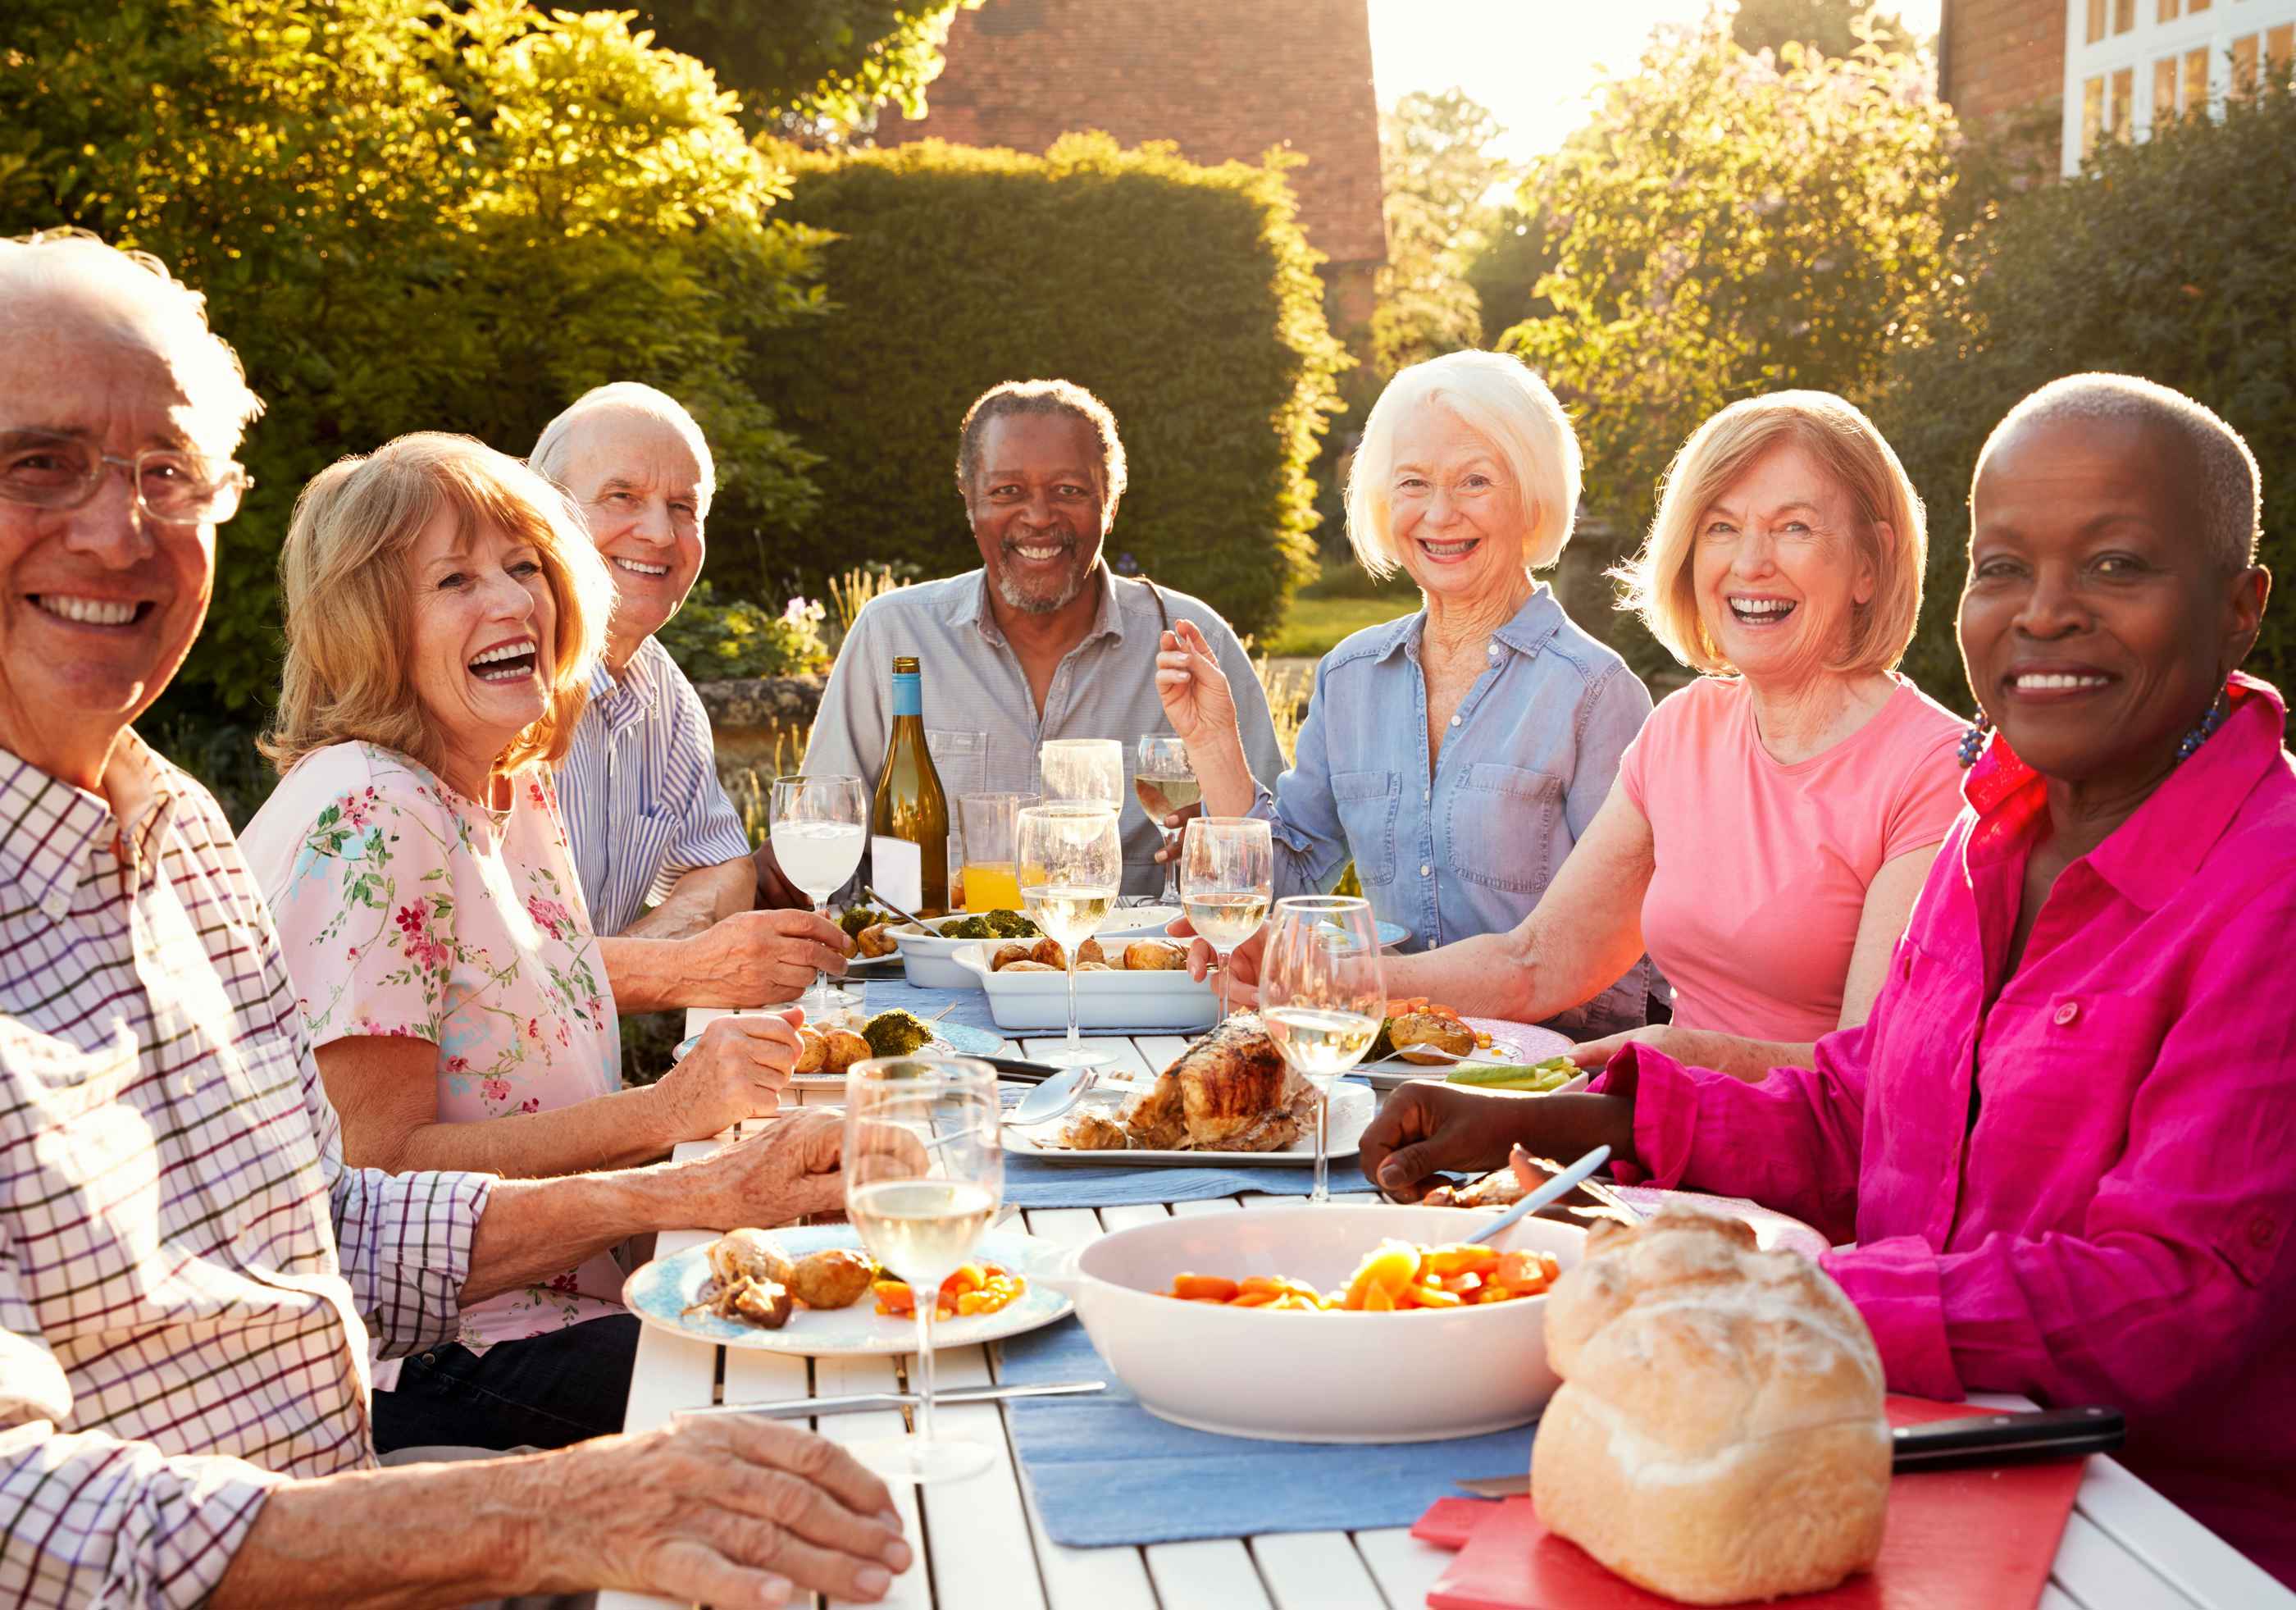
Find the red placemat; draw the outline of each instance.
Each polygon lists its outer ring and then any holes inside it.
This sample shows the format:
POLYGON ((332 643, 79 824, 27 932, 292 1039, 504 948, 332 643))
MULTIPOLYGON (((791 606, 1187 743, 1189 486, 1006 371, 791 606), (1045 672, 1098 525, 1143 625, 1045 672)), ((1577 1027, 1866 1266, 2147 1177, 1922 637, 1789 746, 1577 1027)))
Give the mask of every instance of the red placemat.
MULTIPOLYGON (((2026 1466, 1898 1474, 1892 1479, 1882 1552, 1874 1570, 1824 1592, 1778 1601, 1805 1610, 2033 1610, 2046 1584, 2085 1466, 2072 1459, 2026 1466)), ((1576 1545, 1545 1532, 1528 1497, 1489 1505, 1456 1558, 1428 1595, 1429 1610, 1663 1610, 1673 1603, 1616 1576, 1576 1545)), ((1970 1407, 1892 1396, 1886 1406, 1893 1425, 1967 1416, 1970 1407)), ((1438 1524, 1455 1536, 1461 1518, 1452 1513, 1438 1524)), ((1448 1499, 1440 1501, 1421 1524, 1434 1523, 1448 1499)))

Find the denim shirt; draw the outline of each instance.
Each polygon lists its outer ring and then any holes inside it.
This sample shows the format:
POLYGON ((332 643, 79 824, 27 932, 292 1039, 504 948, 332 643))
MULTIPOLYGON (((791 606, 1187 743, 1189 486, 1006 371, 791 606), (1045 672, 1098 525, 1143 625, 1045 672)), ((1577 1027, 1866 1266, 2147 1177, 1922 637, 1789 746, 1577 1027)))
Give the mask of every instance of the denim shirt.
MULTIPOLYGON (((1576 626, 1543 583, 1516 615, 1491 635, 1488 666, 1459 704, 1435 767, 1429 765, 1426 684, 1421 661, 1425 612, 1351 635, 1321 661, 1292 768, 1259 796, 1253 813, 1272 822, 1277 895, 1328 891, 1350 859, 1378 917, 1410 930, 1403 948, 1413 951, 1513 927, 1530 911, 1610 793, 1622 752, 1653 708, 1648 692, 1617 653, 1576 626)), ((1600 995, 1552 1020, 1554 1026, 1587 1039, 1643 1023, 1651 974, 1645 959, 1600 995)))

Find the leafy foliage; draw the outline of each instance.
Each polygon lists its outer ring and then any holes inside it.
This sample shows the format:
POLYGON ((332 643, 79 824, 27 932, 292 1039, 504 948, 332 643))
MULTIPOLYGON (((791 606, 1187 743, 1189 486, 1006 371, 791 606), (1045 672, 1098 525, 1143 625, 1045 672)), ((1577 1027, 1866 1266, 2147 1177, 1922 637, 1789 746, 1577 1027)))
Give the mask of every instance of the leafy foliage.
POLYGON ((1310 463, 1345 356, 1326 326, 1314 263, 1278 166, 1192 166, 1164 143, 1124 151, 1103 134, 1064 136, 1043 158, 925 143, 837 156, 792 153, 789 219, 836 233, 825 261, 839 306, 834 318, 766 333, 754 344, 754 386, 824 458, 813 473, 824 500, 781 554, 779 572, 742 581, 743 590, 765 596, 768 580, 817 580, 848 567, 857 553, 944 575, 979 563, 953 474, 957 423, 978 394, 1004 380, 1058 374, 1094 390, 1119 416, 1132 477, 1108 549, 1160 581, 1207 597, 1247 633, 1272 628, 1292 585, 1312 573, 1310 463))
POLYGON ((982 0, 652 0, 639 10, 640 26, 654 30, 659 45, 709 62, 721 84, 741 94, 764 117, 786 127, 826 134, 863 120, 882 102, 895 102, 912 119, 924 115, 926 84, 939 73, 950 19, 960 7, 977 8, 982 0))
MULTIPOLYGON (((1503 341, 1540 368, 1574 411, 1587 456, 1589 512, 1631 534, 1647 522, 1662 469, 1693 428, 1730 400, 1785 387, 1822 387, 1868 406, 1880 393, 1891 349, 1906 341, 1906 302, 1938 275, 1944 245, 1940 209, 1953 185, 1950 112, 1932 100, 1921 63, 1871 52, 1849 60, 1825 59, 1788 42, 1775 61, 1747 53, 1714 29, 1659 31, 1636 70, 1604 86, 1589 127, 1525 179, 1521 204, 1543 215, 1554 265, 1532 289, 1553 306, 1509 330, 1503 341)), ((1665 662, 1639 632, 1621 631, 1621 644, 1646 671, 1665 662)))
POLYGON ((747 138, 702 64, 639 43, 618 13, 550 13, 495 0, 140 0, 91 9, 70 0, 19 0, 0 66, 0 232, 74 224, 156 254, 208 297, 213 325, 236 346, 269 410, 243 450, 257 483, 245 508, 222 532, 215 606, 182 679, 189 694, 245 706, 275 684, 279 641, 275 559, 296 490, 325 463, 416 428, 460 430, 521 453, 550 416, 586 387, 611 379, 647 380, 692 406, 712 440, 724 479, 714 524, 721 548, 794 523, 813 506, 805 454, 753 393, 742 374, 749 341, 823 310, 811 234, 770 218, 783 176, 747 138))
POLYGON ((1456 88, 1436 95, 1419 91, 1405 95, 1381 119, 1382 167, 1389 259, 1378 279, 1378 303, 1371 324, 1375 366, 1382 378, 1413 363, 1480 343, 1484 327, 1476 288, 1465 275, 1497 223, 1497 211, 1487 198, 1509 176, 1508 165, 1488 155, 1485 149, 1501 131, 1491 112, 1456 88))
MULTIPOLYGON (((1931 694, 1968 708, 1953 626, 1966 563, 1967 494, 1977 455, 1992 425, 2026 393, 2062 374, 2101 369, 2142 375, 2196 397, 2244 434, 2263 470, 2263 560, 2283 581, 2296 572, 2296 280, 2287 271, 2296 248, 2296 102, 2284 78, 2251 100, 2233 102, 2219 121, 2194 118, 2160 127, 2144 145, 2104 144, 2083 177, 2036 190, 1997 208, 1952 251, 1951 271, 1923 313, 1924 339, 1895 357, 1879 418, 1929 505, 1932 547, 1923 624, 1906 668, 1931 694)), ((2296 616, 2284 596, 2275 598, 2248 669, 2284 688, 2296 685, 2296 616)))
POLYGON ((1911 53, 1917 41, 1898 15, 1851 0, 1741 0, 1731 21, 1731 37, 1744 51, 1779 50, 1789 41, 1798 42, 1834 58, 1849 58, 1869 42, 1886 53, 1911 53))
POLYGON ((747 599, 715 600, 710 582, 699 583, 678 612, 657 634, 658 639, 692 681, 782 676, 820 669, 830 657, 821 629, 826 610, 821 603, 793 596, 778 617, 747 599))

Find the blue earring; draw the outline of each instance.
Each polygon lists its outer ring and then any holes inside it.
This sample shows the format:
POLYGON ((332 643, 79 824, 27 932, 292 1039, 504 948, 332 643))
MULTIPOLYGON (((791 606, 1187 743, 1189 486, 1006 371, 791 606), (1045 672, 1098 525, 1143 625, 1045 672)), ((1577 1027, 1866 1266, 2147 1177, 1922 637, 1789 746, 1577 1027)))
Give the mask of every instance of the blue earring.
POLYGON ((1991 727, 1989 717, 1980 707, 1974 724, 1966 730, 1960 742, 1958 752, 1959 764, 1964 769, 1973 767, 1981 753, 1991 727))
POLYGON ((2229 710, 2226 694, 2220 692, 2198 725, 2185 735, 2180 744, 2177 758, 2179 764, 2191 757, 2221 725, 2229 710))

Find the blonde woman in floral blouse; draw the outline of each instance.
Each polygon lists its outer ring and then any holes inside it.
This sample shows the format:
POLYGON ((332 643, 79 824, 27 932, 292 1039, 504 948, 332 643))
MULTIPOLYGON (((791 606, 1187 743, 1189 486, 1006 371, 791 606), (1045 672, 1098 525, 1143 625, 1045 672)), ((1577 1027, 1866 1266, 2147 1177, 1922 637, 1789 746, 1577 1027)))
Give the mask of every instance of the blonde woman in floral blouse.
MULTIPOLYGON (((277 719, 264 748, 284 776, 242 842, 275 913, 303 1017, 353 1165, 544 1177, 636 1162, 774 1107, 795 1054, 794 1031, 779 1020, 727 1020, 656 1086, 623 1089, 613 992, 586 913, 548 771, 578 722, 614 595, 597 554, 562 496, 517 462, 463 437, 419 433, 324 471, 299 497, 281 561, 289 651, 277 719)), ((617 1301, 621 1272, 603 1253, 550 1279, 465 1309, 458 1342, 377 1372, 374 1425, 381 1450, 430 1443, 554 1446, 618 1428, 636 1330, 617 1301)))

